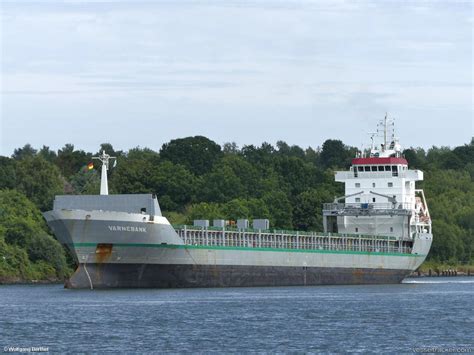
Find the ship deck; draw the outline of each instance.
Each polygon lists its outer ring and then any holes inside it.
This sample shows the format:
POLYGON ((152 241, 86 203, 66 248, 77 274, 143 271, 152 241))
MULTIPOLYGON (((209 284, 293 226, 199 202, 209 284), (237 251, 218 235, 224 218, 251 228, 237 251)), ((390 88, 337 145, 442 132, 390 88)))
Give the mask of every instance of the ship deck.
POLYGON ((412 240, 401 240, 393 236, 327 233, 294 231, 282 230, 263 230, 209 227, 201 227, 182 225, 174 225, 175 230, 182 239, 185 245, 217 247, 234 247, 268 249, 284 249, 289 251, 316 250, 353 251, 381 253, 411 254, 412 250, 412 240))

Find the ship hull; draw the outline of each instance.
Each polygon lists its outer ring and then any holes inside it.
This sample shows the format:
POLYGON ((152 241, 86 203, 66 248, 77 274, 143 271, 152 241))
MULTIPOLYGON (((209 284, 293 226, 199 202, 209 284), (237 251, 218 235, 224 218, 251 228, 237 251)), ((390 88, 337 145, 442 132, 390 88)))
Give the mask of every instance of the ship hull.
POLYGON ((240 239, 238 235, 224 243, 222 236, 209 241, 207 234, 201 236, 201 244, 182 239, 168 222, 162 218, 156 218, 152 221, 146 216, 139 214, 124 214, 115 212, 72 210, 55 210, 44 214, 48 223, 60 240, 71 252, 79 266, 76 272, 67 282, 66 286, 70 288, 160 288, 286 286, 377 284, 388 284, 399 283, 411 272, 417 269, 425 259, 431 244, 431 235, 418 235, 414 240, 412 253, 377 250, 363 250, 361 245, 350 250, 339 249, 335 246, 324 245, 298 248, 289 244, 285 247, 274 242, 271 247, 258 244, 240 239))
POLYGON ((66 287, 74 289, 89 288, 186 288, 209 287, 249 287, 282 286, 342 285, 375 284, 393 284, 400 283, 412 270, 385 269, 312 267, 250 266, 230 265, 207 265, 124 264, 89 264, 80 264, 74 275, 66 283, 66 287))

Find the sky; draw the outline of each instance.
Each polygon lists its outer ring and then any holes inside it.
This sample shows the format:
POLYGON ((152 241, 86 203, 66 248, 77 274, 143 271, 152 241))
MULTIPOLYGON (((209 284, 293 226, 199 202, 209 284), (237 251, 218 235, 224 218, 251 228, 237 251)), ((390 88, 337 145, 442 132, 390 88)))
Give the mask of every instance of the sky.
POLYGON ((395 118, 396 133, 404 147, 458 146, 470 142, 473 135, 473 5, 471 1, 190 1, 18 1, 0 0, 0 155, 11 155, 14 149, 29 143, 38 148, 44 145, 56 150, 71 142, 79 149, 95 152, 101 143, 109 142, 117 149, 127 150, 139 146, 159 150, 162 144, 174 138, 203 135, 219 143, 236 142, 239 147, 248 144, 275 143, 280 140, 303 147, 318 147, 327 139, 339 139, 352 146, 370 145, 369 135, 386 113, 395 118))

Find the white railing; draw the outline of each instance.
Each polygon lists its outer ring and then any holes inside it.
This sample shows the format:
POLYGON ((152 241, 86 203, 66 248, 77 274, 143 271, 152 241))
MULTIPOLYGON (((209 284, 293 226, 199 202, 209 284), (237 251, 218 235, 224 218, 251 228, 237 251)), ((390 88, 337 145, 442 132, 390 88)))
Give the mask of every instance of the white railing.
POLYGON ((374 210, 410 210, 414 207, 412 203, 396 203, 395 205, 391 203, 323 203, 323 210, 332 211, 339 211, 351 209, 374 210))
POLYGON ((246 248, 298 250, 356 251, 363 252, 402 253, 407 254, 411 253, 411 247, 407 245, 403 245, 402 242, 393 237, 366 235, 322 234, 300 234, 296 232, 288 234, 283 231, 264 232, 258 231, 248 231, 228 230, 222 229, 216 230, 186 226, 176 226, 175 228, 178 234, 183 240, 185 245, 209 247, 223 247, 246 248))
POLYGON ((422 180, 422 172, 417 170, 407 170, 405 171, 384 172, 374 171, 355 172, 353 171, 337 171, 335 176, 337 180, 356 179, 373 178, 377 179, 380 178, 386 178, 384 179, 395 177, 406 178, 412 180, 422 180))

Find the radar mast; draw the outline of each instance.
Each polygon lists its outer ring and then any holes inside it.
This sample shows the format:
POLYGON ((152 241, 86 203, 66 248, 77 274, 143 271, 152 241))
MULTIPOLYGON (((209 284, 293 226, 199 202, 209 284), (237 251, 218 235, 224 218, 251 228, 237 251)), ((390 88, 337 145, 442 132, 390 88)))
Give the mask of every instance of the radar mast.
POLYGON ((101 178, 100 195, 108 195, 108 184, 107 171, 109 168, 109 162, 112 158, 114 161, 114 167, 116 164, 116 157, 113 157, 105 153, 105 150, 103 150, 101 155, 97 157, 92 157, 93 160, 98 160, 102 162, 101 174, 101 178))

